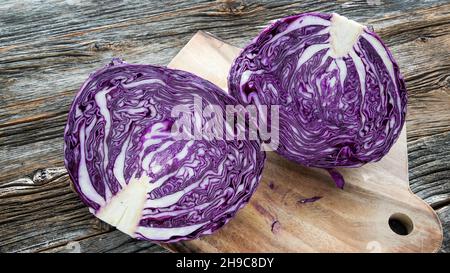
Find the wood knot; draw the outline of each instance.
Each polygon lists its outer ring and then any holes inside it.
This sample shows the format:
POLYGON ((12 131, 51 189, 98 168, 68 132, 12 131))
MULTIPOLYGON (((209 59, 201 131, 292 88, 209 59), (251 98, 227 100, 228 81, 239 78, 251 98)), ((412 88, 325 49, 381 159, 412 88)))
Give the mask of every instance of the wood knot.
POLYGON ((424 43, 428 41, 428 37, 421 36, 420 38, 419 36, 419 40, 424 43))
POLYGON ((98 42, 94 42, 91 46, 91 50, 96 51, 104 51, 108 50, 108 45, 103 44, 105 43, 98 42))
POLYGON ((56 168, 38 169, 34 172, 32 180, 34 184, 39 185, 41 185, 49 182, 61 176, 66 173, 66 171, 64 167, 58 167, 56 168))
POLYGON ((235 15, 237 15, 241 13, 245 8, 245 4, 244 1, 226 0, 219 0, 218 3, 219 3, 219 7, 218 8, 219 12, 224 13, 235 15))
POLYGON ((276 220, 272 223, 271 228, 272 233, 276 234, 280 232, 281 230, 281 225, 279 221, 277 220, 276 220))
POLYGON ((50 180, 50 175, 48 171, 44 169, 40 169, 36 170, 33 176, 33 182, 36 184, 43 184, 50 180))

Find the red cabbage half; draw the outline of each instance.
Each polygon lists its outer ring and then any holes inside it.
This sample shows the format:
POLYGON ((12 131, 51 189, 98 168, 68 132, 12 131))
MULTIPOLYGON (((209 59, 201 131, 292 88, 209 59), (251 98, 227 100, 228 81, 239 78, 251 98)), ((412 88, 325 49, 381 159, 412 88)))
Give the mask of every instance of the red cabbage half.
POLYGON ((280 19, 262 31, 241 53, 233 63, 229 76, 229 92, 243 104, 280 105, 279 146, 277 152, 284 157, 307 166, 324 168, 328 170, 339 186, 343 186, 343 177, 332 168, 337 167, 357 167, 366 163, 380 160, 389 150, 399 136, 405 121, 407 98, 406 88, 398 67, 391 53, 376 34, 368 28, 337 14, 305 13, 280 19))
MULTIPOLYGON (((208 105, 217 105, 224 109, 226 105, 235 105, 236 101, 211 83, 187 72, 149 65, 129 65, 115 59, 111 64, 91 75, 77 95, 71 107, 65 132, 65 164, 76 191, 84 202, 96 216, 135 238, 163 242, 171 242, 194 238, 214 232, 232 218, 249 200, 260 180, 265 156, 257 141, 199 140, 175 140, 170 129, 175 120, 170 113, 175 105, 188 105, 193 112, 193 94, 202 97, 204 108, 208 105)), ((194 123, 201 121, 204 117, 192 117, 194 123)))

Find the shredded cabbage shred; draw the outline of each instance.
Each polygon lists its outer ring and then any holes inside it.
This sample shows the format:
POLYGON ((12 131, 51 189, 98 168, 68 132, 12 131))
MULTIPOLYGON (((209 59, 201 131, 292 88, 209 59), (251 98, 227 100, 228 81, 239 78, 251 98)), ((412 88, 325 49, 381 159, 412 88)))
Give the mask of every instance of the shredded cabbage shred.
POLYGON ((391 53, 381 40, 371 29, 337 14, 305 13, 287 17, 276 21, 265 29, 245 48, 235 60, 229 74, 228 91, 243 104, 280 105, 280 144, 277 151, 280 155, 306 166, 323 168, 329 171, 338 186, 343 187, 343 177, 333 168, 338 167, 359 167, 366 163, 380 160, 390 149, 399 136, 405 121, 407 94, 404 81, 400 73, 399 68, 391 53))
MULTIPOLYGON (((109 65, 91 75, 76 96, 71 107, 65 132, 65 164, 71 178, 73 187, 84 202, 97 217, 135 238, 160 242, 172 242, 189 239, 212 233, 230 220, 249 200, 260 180, 265 157, 257 141, 220 140, 175 140, 170 133, 174 119, 170 113, 175 105, 190 105, 192 112, 192 94, 202 97, 203 106, 218 105, 223 108, 238 103, 213 84, 187 72, 149 65, 133 65, 114 59, 109 65)), ((199 122, 203 117, 193 117, 193 123, 199 122)))

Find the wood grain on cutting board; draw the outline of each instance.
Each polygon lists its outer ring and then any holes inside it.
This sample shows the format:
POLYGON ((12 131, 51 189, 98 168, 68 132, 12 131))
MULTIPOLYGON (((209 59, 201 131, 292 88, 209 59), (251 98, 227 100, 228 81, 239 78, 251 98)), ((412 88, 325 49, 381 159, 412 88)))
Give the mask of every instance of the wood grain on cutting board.
MULTIPOLYGON (((389 153, 379 162, 366 165, 360 168, 340 169, 346 180, 345 190, 341 190, 335 186, 326 171, 315 168, 306 168, 282 158, 273 152, 269 152, 260 185, 248 205, 238 212, 236 217, 215 234, 196 240, 164 245, 171 250, 182 252, 333 252, 337 251, 354 252, 435 252, 440 248, 442 241, 442 229, 438 218, 432 208, 409 190, 406 136, 406 129, 403 128, 402 134, 389 153), (392 217, 409 225, 412 221, 411 231, 407 236, 394 233, 387 222, 392 217), (318 201, 311 203, 301 203, 302 199, 321 196, 318 201)), ((226 78, 233 59, 238 55, 240 50, 204 32, 198 32, 170 63, 169 67, 185 70, 196 74, 211 81, 226 91, 227 83, 226 78)))

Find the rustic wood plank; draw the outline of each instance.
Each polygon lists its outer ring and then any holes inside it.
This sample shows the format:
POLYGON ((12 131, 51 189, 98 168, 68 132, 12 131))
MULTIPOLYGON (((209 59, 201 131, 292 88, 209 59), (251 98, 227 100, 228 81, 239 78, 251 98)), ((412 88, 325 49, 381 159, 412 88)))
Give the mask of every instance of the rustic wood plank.
POLYGON ((158 245, 150 243, 150 242, 134 240, 127 235, 117 230, 113 231, 104 233, 81 239, 76 241, 72 241, 59 246, 53 247, 39 251, 39 252, 50 253, 98 253, 96 252, 105 253, 157 253, 161 252, 165 253, 170 252, 158 245))
POLYGON ((11 183, 2 185, 0 203, 1 216, 0 221, 0 229, 1 237, 0 252, 21 252, 34 251, 60 242, 111 230, 109 226, 102 224, 89 213, 86 207, 81 204, 79 199, 69 186, 68 175, 62 167, 56 176, 49 175, 47 179, 36 180, 41 176, 35 174, 34 179, 28 178, 17 180, 11 183))
POLYGON ((51 168, 37 171, 30 177, 17 180, 4 184, 0 187, 0 227, 1 240, 0 245, 0 253, 7 252, 71 252, 78 251, 75 244, 79 242, 80 252, 166 252, 168 251, 152 243, 135 240, 95 218, 79 200, 78 196, 70 189, 68 176, 65 168, 51 168))
POLYGON ((450 148, 450 132, 426 138, 416 141, 410 142, 408 147, 410 187, 413 192, 426 201, 433 207, 438 208, 446 205, 450 205, 450 148))
MULTIPOLYGON (((299 4, 288 1, 172 1, 170 6, 160 1, 134 1, 132 6, 119 0, 109 1, 107 6, 98 2, 50 0, 44 3, 5 0, 0 7, 0 211, 9 213, 0 213, 0 234, 0 252, 48 250, 85 237, 87 247, 94 238, 110 238, 112 244, 104 249, 112 249, 117 235, 92 217, 68 188, 68 179, 66 175, 44 182, 34 177, 38 170, 62 166, 62 138, 67 110, 76 91, 89 73, 106 63, 114 56, 124 57, 128 62, 166 64, 197 30, 206 30, 241 48, 270 20, 294 13, 306 11, 335 11, 364 23, 372 25, 392 49, 401 66, 407 82, 410 99, 408 118, 408 140, 413 153, 409 155, 412 189, 441 211, 441 220, 449 211, 444 209, 449 196, 448 167, 444 166, 450 152, 446 131, 450 131, 449 70, 450 61, 449 46, 450 3, 446 1, 394 1, 377 5, 377 1, 340 1, 336 4, 324 1, 303 1, 299 4), (22 240, 12 238, 12 230, 18 230, 22 240), (35 212, 36 208, 42 208, 43 212, 35 212), (55 208, 49 204, 58 204, 55 208)), ((128 248, 133 243, 125 243, 128 252, 137 250, 128 248)), ((117 245, 125 242, 118 238, 117 245)), ((95 252, 99 249, 85 247, 95 252)), ((449 244, 443 244, 448 252, 449 244)))

